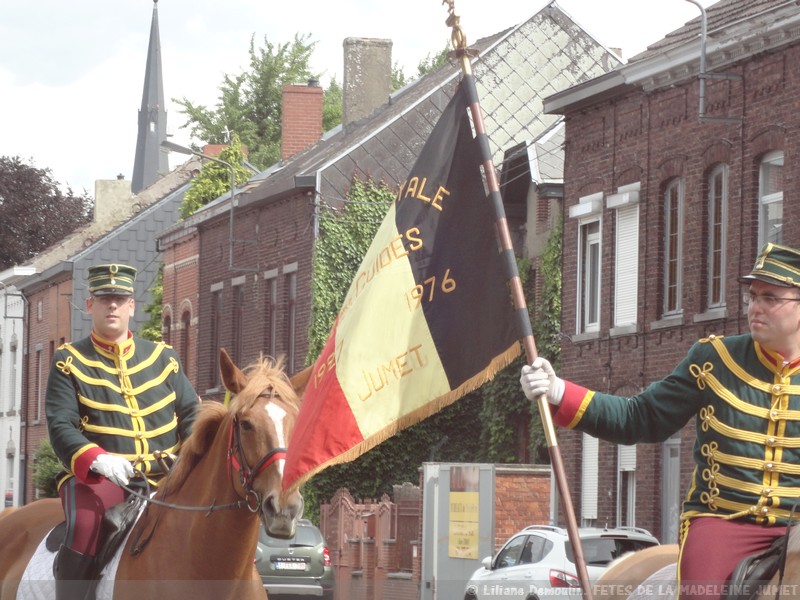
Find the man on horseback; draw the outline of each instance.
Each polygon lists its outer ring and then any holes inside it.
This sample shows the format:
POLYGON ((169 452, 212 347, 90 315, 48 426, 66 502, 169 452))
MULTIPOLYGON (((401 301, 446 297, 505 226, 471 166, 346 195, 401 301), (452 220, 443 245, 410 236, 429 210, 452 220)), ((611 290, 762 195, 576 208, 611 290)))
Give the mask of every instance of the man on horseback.
POLYGON ((749 334, 724 337, 710 336, 695 342, 682 362, 667 377, 650 385, 641 394, 628 398, 592 391, 557 377, 548 361, 540 357, 522 369, 520 381, 526 397, 532 400, 545 393, 554 410, 554 422, 615 443, 662 442, 679 430, 694 416, 698 427, 694 451, 695 469, 681 515, 679 566, 680 599, 719 598, 740 559, 770 547, 774 540, 784 534, 800 491, 800 399, 800 251, 768 243, 761 251, 750 274, 738 279, 748 287, 743 299, 748 308, 749 334))
POLYGON ((105 264, 89 268, 87 310, 93 319, 90 337, 60 346, 54 354, 46 392, 45 405, 49 437, 55 452, 65 468, 59 479, 59 491, 66 518, 66 536, 57 556, 55 570, 57 600, 84 599, 95 575, 99 531, 105 511, 129 495, 121 486, 127 486, 136 468, 153 484, 165 473, 154 452, 174 453, 189 434, 198 404, 198 397, 184 372, 172 347, 135 337, 128 328, 135 309, 134 290, 136 268, 119 264, 105 264))

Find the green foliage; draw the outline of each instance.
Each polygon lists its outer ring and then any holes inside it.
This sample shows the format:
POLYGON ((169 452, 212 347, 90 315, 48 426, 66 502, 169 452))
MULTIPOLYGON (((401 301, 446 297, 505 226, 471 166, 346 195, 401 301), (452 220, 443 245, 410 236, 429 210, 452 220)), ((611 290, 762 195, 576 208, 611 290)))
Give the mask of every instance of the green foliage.
POLYGON ((57 478, 60 473, 64 471, 64 467, 58 459, 49 440, 45 439, 41 443, 35 454, 33 472, 33 481, 35 486, 39 491, 40 497, 53 498, 58 497, 57 484, 57 478))
MULTIPOLYGON (((218 162, 209 160, 203 166, 199 175, 194 178, 182 201, 180 213, 181 220, 186 218, 210 202, 222 196, 231 192, 231 171, 227 166, 218 162)), ((234 167, 235 183, 240 186, 249 179, 252 173, 244 164, 244 158, 242 145, 237 134, 234 134, 228 146, 221 152, 218 158, 228 163, 234 167)))
POLYGON ((180 127, 189 127, 193 138, 219 144, 227 143, 228 132, 235 131, 240 136, 241 142, 249 148, 249 162, 262 170, 280 160, 282 100, 282 88, 286 85, 307 81, 312 75, 309 69, 309 63, 316 42, 309 42, 310 35, 295 34, 294 41, 275 45, 264 36, 264 47, 255 47, 255 34, 251 38, 249 52, 249 69, 237 75, 224 74, 223 83, 219 86, 220 94, 216 107, 212 109, 193 103, 186 98, 173 100, 182 107, 181 114, 186 115, 186 122, 180 127))
POLYGON ((449 43, 446 43, 445 47, 434 55, 427 54, 425 58, 418 63, 416 77, 407 77, 399 63, 395 63, 392 68, 392 82, 391 86, 392 92, 400 89, 411 82, 428 74, 436 71, 449 62, 449 43))
POLYGON ((341 123, 343 107, 343 91, 341 86, 335 79, 331 79, 328 88, 324 91, 323 98, 323 131, 329 131, 341 123))
POLYGON ((151 302, 144 310, 149 314, 149 318, 143 325, 138 336, 151 341, 157 342, 162 340, 162 324, 163 308, 162 304, 163 298, 163 262, 152 285, 149 290, 151 295, 151 302))
POLYGON ((560 349, 561 337, 560 333, 562 282, 561 266, 562 252, 563 223, 559 220, 553 228, 545 250, 540 260, 539 278, 542 283, 540 296, 535 304, 537 308, 532 320, 532 327, 537 346, 538 353, 548 359, 557 370, 560 364, 560 349))
POLYGON ((94 202, 85 190, 81 196, 76 196, 70 187, 64 194, 53 179, 51 170, 38 168, 25 162, 18 156, 11 157, 0 156, 0 241, 0 271, 17 264, 24 263, 92 220, 94 202))
POLYGON ((417 66, 417 73, 418 77, 437 71, 442 67, 449 62, 450 44, 446 43, 444 48, 438 52, 432 55, 429 53, 417 66))
POLYGON ((378 185, 370 181, 355 179, 348 195, 347 203, 343 210, 321 205, 319 214, 320 228, 318 241, 314 250, 312 286, 312 314, 309 332, 309 349, 306 361, 311 364, 321 352, 350 285, 394 197, 393 193, 384 184, 378 185))

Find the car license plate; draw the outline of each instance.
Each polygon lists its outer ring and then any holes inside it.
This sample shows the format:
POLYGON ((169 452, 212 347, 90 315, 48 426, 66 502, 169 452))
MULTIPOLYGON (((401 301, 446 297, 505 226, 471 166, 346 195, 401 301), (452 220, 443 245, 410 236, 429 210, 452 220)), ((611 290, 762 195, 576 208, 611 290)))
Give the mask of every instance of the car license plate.
POLYGON ((275 561, 274 566, 275 570, 283 570, 302 571, 306 570, 306 562, 297 562, 275 561))

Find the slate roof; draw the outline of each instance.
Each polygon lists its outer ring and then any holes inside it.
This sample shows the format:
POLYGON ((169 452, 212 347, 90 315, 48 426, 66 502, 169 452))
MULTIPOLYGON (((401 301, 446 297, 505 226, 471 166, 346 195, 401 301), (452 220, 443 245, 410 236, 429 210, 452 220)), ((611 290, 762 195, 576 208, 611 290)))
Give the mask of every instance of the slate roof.
MULTIPOLYGON (((478 41, 472 45, 479 53, 472 66, 495 164, 500 168, 504 151, 520 143, 530 143, 557 121, 559 117, 543 114, 543 97, 610 70, 621 63, 617 57, 595 40, 564 12, 556 2, 552 2, 523 23, 478 41)), ((295 195, 304 189, 321 194, 323 198, 335 200, 346 196, 353 175, 384 181, 391 186, 397 186, 410 170, 417 155, 450 98, 461 75, 459 65, 451 64, 414 82, 391 96, 388 102, 366 119, 328 133, 322 140, 305 151, 253 178, 239 193, 239 206, 295 195)), ((196 222, 219 215, 222 209, 216 205, 227 200, 222 198, 195 214, 196 222)))
MULTIPOLYGON (((545 110, 552 114, 564 114, 572 110, 579 110, 600 102, 634 91, 647 92, 684 83, 699 75, 702 48, 701 31, 701 14, 652 44, 643 52, 633 57, 626 63, 605 74, 545 98, 545 110)), ((775 50, 800 40, 800 13, 797 0, 721 0, 706 9, 707 27, 705 44, 706 58, 706 72, 724 73, 725 68, 759 53, 775 50)))

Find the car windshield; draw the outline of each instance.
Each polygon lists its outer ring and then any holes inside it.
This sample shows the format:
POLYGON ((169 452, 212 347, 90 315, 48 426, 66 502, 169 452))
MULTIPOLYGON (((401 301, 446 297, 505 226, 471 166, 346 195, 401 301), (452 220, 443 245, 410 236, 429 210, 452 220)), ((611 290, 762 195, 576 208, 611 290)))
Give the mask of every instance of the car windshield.
MULTIPOLYGON (((598 566, 606 566, 613 560, 629 552, 637 551, 654 545, 652 541, 626 538, 601 537, 597 538, 582 539, 582 544, 584 555, 587 565, 598 566)), ((575 560, 571 543, 567 541, 565 544, 566 554, 569 561, 574 564, 575 560)))
POLYGON ((263 528, 260 528, 259 537, 261 543, 273 547, 284 547, 315 546, 320 543, 316 531, 310 527, 297 527, 296 534, 293 538, 285 539, 281 539, 273 537, 266 533, 263 528))

